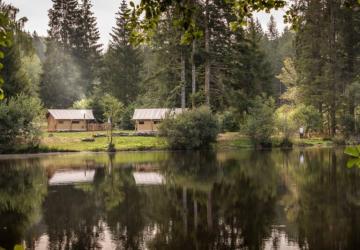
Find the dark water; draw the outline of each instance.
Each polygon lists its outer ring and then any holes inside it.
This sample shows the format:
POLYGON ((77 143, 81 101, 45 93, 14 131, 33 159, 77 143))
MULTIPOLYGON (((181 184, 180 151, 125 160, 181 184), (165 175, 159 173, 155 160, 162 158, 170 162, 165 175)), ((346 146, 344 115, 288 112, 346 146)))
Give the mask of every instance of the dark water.
POLYGON ((99 154, 72 154, 0 160, 0 247, 12 250, 16 244, 29 249, 360 249, 360 169, 346 167, 346 159, 341 150, 325 149, 306 149, 287 152, 274 150, 270 152, 248 151, 177 153, 154 152, 150 153, 120 153, 115 155, 99 154))

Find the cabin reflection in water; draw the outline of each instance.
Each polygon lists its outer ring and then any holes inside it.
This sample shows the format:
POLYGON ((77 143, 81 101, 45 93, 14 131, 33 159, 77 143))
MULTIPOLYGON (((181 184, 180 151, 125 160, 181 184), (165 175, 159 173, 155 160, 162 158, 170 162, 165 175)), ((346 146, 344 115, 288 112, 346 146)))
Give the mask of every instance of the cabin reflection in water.
POLYGON ((164 179, 162 175, 158 173, 154 172, 134 172, 133 175, 136 185, 159 185, 164 184, 164 179))
POLYGON ((50 178, 49 183, 50 186, 61 185, 77 184, 84 183, 88 183, 93 182, 95 174, 95 170, 59 170, 61 171, 56 171, 54 175, 50 178))
POLYGON ((168 152, 100 154, 48 155, 34 158, 0 160, 0 249, 14 249, 14 245, 22 245, 26 249, 168 249, 174 250, 191 249, 264 249, 289 250, 322 249, 336 250, 345 249, 360 249, 360 168, 346 168, 346 159, 342 149, 295 149, 291 151, 240 151, 230 151, 205 154, 204 152, 168 152))

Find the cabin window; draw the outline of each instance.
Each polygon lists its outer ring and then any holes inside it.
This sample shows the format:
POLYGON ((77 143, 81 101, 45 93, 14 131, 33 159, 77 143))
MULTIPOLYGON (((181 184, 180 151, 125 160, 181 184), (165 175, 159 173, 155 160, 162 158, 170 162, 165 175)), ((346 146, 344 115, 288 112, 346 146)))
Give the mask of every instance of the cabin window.
POLYGON ((58 121, 59 124, 63 124, 65 122, 63 121, 58 121))
POLYGON ((159 124, 161 122, 159 121, 154 121, 154 124, 159 124))
POLYGON ((142 125, 144 124, 144 121, 139 121, 139 124, 142 125))
POLYGON ((79 124, 81 122, 79 121, 72 121, 72 124, 79 124))

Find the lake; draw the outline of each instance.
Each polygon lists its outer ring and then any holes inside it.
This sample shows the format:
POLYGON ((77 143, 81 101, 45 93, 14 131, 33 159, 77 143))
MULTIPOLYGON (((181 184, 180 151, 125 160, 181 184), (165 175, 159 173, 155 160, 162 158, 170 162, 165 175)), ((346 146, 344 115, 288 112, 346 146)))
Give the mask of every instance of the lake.
POLYGON ((17 244, 29 249, 329 249, 360 249, 360 168, 346 168, 347 158, 341 149, 330 149, 311 148, 305 149, 261 151, 246 150, 219 152, 127 152, 114 154, 96 153, 62 154, 31 156, 0 157, 0 248, 13 249, 17 244))

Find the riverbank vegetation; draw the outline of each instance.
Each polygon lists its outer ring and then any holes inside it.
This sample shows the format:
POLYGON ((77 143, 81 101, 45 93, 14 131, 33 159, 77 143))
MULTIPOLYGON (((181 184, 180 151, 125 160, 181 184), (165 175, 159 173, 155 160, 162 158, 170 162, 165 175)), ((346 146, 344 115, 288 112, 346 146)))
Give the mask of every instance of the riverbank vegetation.
POLYGON ((358 115, 360 108, 360 70, 357 66, 360 53, 360 8, 357 0, 290 1, 285 19, 288 25, 282 32, 278 30, 275 19, 271 16, 267 29, 263 28, 253 14, 257 11, 265 11, 286 6, 284 1, 231 1, 153 2, 142 1, 139 5, 128 6, 126 1, 121 2, 108 46, 100 45, 100 33, 90 0, 53 0, 49 15, 48 35, 44 37, 26 32, 24 28, 27 19, 18 16, 19 10, 13 6, 0 1, 1 23, 5 33, 0 44, 3 68, 1 72, 4 84, 0 83, 5 99, 1 101, 0 116, 0 148, 38 148, 42 146, 41 142, 48 142, 60 150, 101 150, 106 138, 98 139, 88 147, 83 142, 75 141, 59 144, 45 133, 40 133, 40 125, 44 119, 45 108, 93 108, 97 121, 102 122, 110 121, 115 129, 135 129, 131 119, 134 108, 179 107, 190 110, 188 114, 164 123, 165 138, 115 138, 114 146, 109 140, 110 149, 142 149, 165 148, 164 140, 172 148, 194 148, 205 147, 214 142, 216 126, 222 132, 238 132, 249 137, 252 145, 259 146, 282 145, 289 148, 293 143, 311 144, 311 138, 326 138, 336 144, 359 143, 360 123, 358 115), (305 141, 297 142, 299 127, 304 128, 305 141), (201 107, 206 105, 212 116, 202 116, 201 107), (116 106, 116 112, 108 108, 116 106), (210 125, 208 132, 205 123, 210 125), (162 8, 156 8, 158 2, 162 8))

